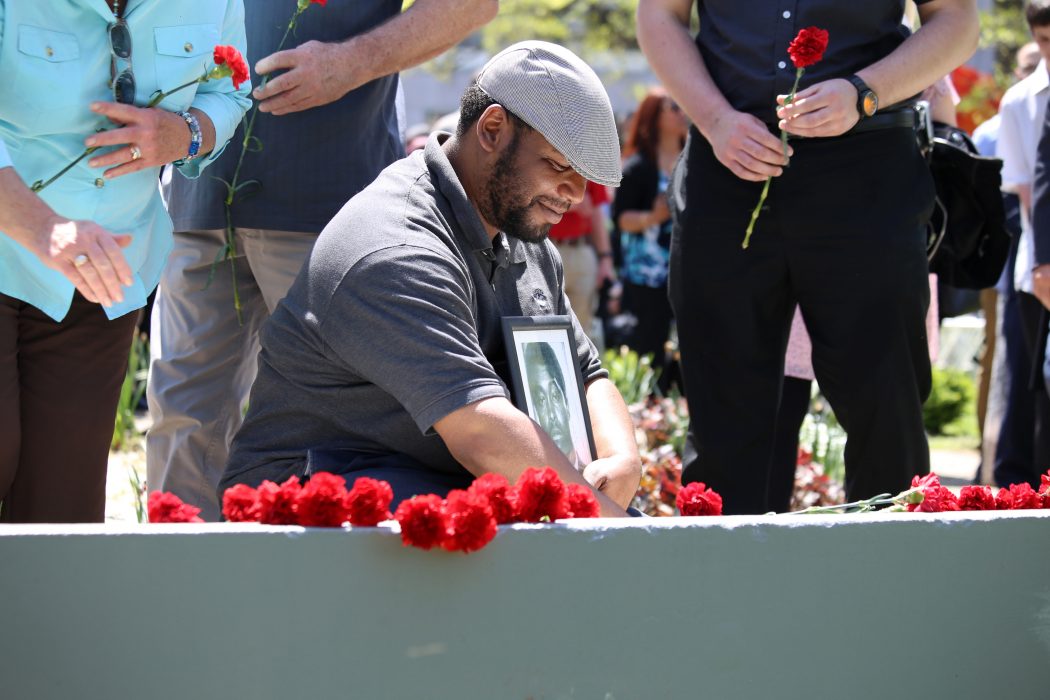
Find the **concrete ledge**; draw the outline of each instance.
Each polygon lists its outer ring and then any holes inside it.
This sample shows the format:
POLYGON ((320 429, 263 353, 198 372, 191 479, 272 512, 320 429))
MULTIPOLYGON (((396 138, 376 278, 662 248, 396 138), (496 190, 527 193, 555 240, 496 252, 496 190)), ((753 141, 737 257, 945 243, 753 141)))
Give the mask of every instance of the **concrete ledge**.
POLYGON ((506 526, 487 549, 469 556, 403 548, 394 529, 334 531, 258 526, 0 526, 0 696, 14 700, 89 698, 282 698, 547 698, 647 699, 652 698, 1001 698, 1043 700, 1050 697, 1050 510, 1032 512, 694 518, 574 522, 549 526, 506 526))

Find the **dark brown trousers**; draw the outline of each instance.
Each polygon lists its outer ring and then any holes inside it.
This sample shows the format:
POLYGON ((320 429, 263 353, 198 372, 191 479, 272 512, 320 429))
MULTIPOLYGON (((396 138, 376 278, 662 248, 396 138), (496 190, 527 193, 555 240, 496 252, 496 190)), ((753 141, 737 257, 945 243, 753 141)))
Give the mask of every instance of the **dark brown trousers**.
POLYGON ((105 514, 105 489, 108 455, 120 389, 125 375, 130 345, 138 314, 134 312, 110 321, 101 308, 76 293, 66 319, 58 323, 30 304, 0 293, 0 522, 102 522, 105 514))

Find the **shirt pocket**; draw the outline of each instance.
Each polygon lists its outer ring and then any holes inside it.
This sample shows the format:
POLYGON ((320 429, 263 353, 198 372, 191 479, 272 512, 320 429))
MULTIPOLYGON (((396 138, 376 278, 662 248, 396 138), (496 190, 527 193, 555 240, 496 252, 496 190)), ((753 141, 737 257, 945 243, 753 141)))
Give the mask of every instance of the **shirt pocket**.
MULTIPOLYGON (((220 40, 219 28, 213 24, 158 27, 154 29, 156 78, 160 90, 169 91, 202 76, 213 64, 213 50, 220 40)), ((185 110, 191 104, 196 93, 196 86, 189 86, 164 99, 159 106, 170 111, 185 110)))
POLYGON ((17 33, 17 63, 15 67, 16 74, 12 85, 16 102, 38 113, 65 109, 80 99, 81 66, 79 41, 75 35, 29 25, 19 25, 17 33))

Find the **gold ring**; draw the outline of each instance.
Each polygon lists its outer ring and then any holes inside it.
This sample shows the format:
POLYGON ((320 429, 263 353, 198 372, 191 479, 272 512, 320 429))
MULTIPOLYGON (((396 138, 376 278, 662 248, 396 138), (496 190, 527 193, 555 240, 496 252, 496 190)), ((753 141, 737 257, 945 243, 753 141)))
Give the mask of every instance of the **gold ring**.
POLYGON ((79 254, 74 258, 72 262, 75 267, 79 268, 86 264, 90 258, 85 254, 79 254))
POLYGON ((131 160, 135 161, 141 158, 142 156, 141 150, 135 145, 131 145, 130 148, 131 156, 131 160))

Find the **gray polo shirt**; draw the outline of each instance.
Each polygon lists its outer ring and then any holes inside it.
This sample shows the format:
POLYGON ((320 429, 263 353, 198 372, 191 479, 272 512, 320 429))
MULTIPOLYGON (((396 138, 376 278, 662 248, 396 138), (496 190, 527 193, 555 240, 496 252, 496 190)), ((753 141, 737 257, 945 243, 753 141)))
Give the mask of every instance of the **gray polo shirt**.
POLYGON ((551 242, 527 243, 499 234, 491 241, 440 145, 447 135, 433 135, 425 148, 385 169, 375 182, 347 203, 320 235, 306 265, 262 331, 258 375, 251 392, 249 413, 234 441, 222 486, 282 479, 303 469, 308 449, 352 449, 371 454, 403 455, 440 473, 466 474, 433 430, 434 423, 460 408, 488 397, 510 397, 501 322, 503 316, 571 315, 583 380, 606 376, 595 348, 579 326, 565 296, 561 259, 551 242))

